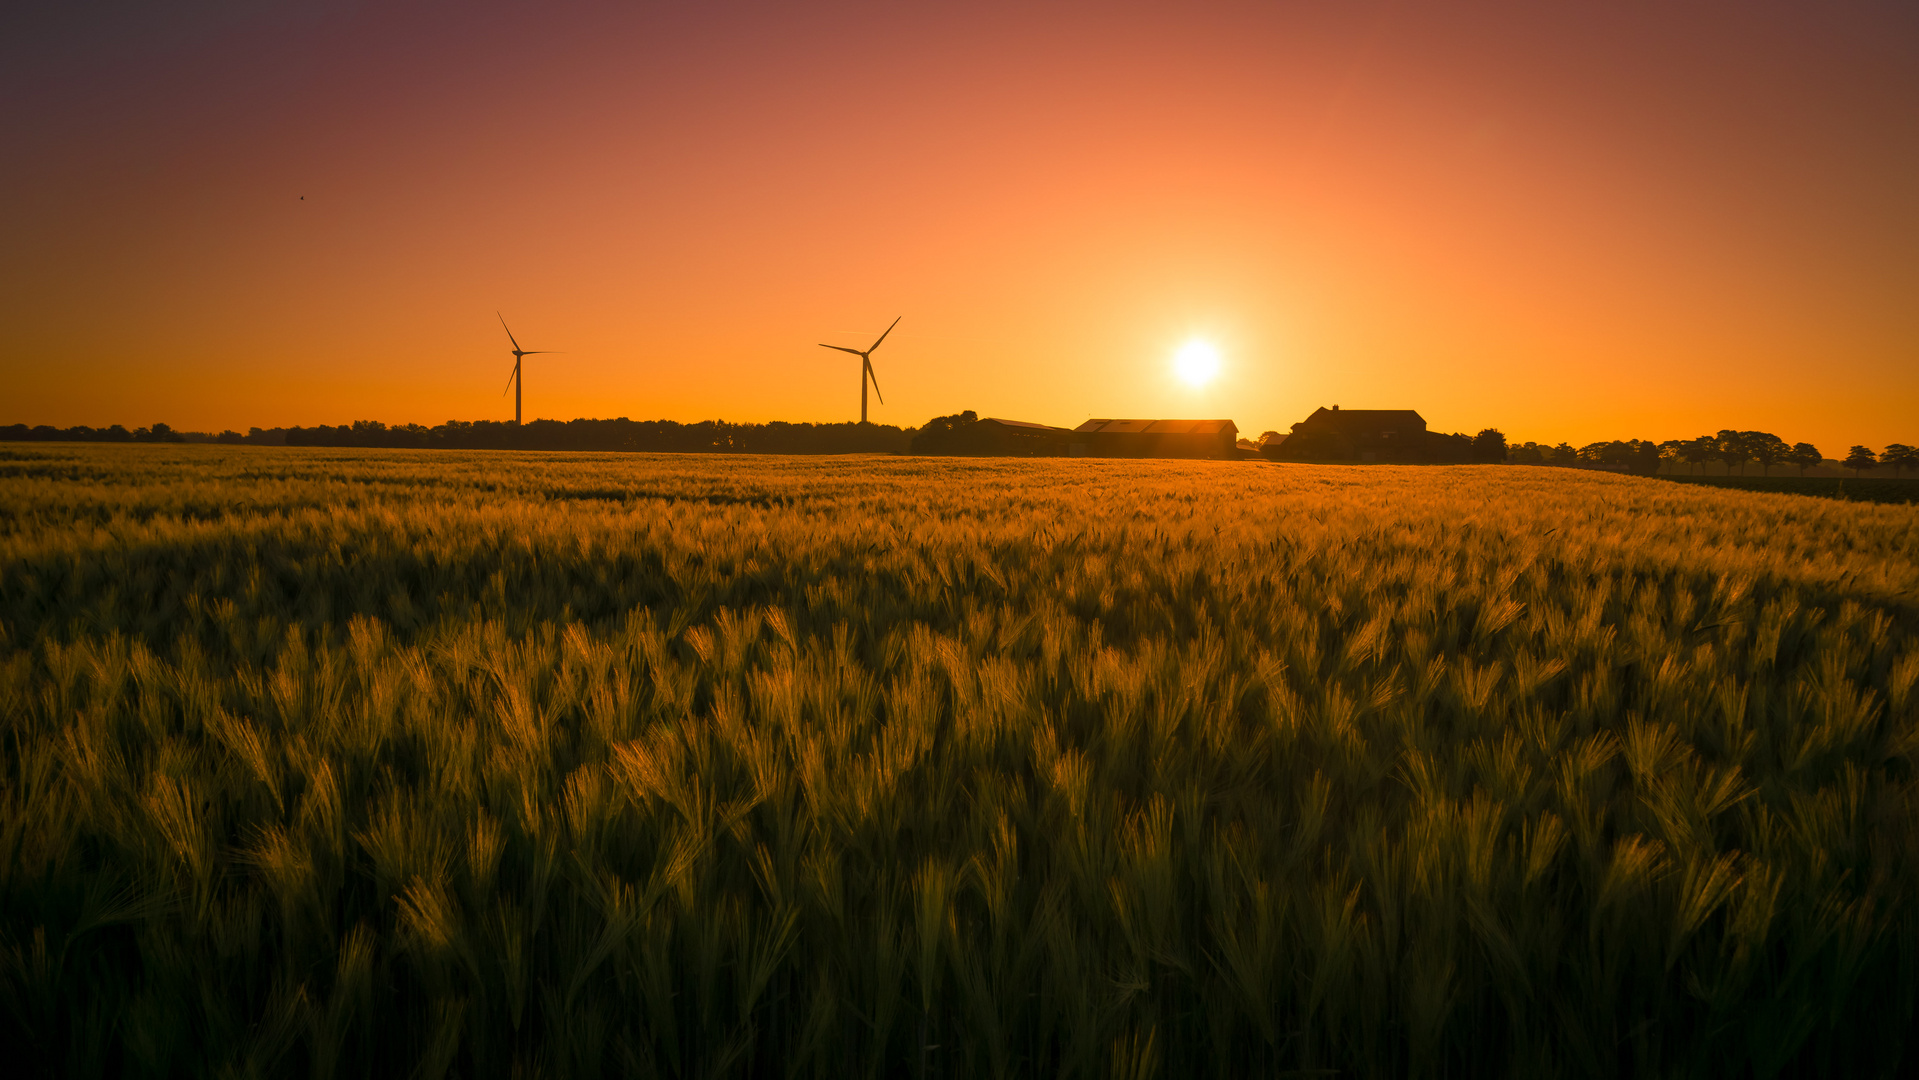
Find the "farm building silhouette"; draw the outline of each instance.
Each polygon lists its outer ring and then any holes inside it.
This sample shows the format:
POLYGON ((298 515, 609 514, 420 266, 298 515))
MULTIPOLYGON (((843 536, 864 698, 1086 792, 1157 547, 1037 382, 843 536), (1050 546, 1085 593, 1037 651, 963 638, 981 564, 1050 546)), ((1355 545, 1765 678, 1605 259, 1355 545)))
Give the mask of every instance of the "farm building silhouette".
POLYGON ((1091 419, 1073 429, 1068 442, 1069 454, 1081 456, 1199 458, 1235 458, 1239 456, 1236 446, 1238 431, 1234 421, 1223 419, 1182 420, 1114 419, 1091 419))
POLYGON ((1438 455, 1426 422, 1415 409, 1343 410, 1336 404, 1330 408, 1320 407, 1304 420, 1292 425, 1290 434, 1262 440, 1261 453, 1276 460, 1386 462, 1416 462, 1433 460, 1438 455))
POLYGON ((913 441, 914 453, 1007 456, 1090 456, 1147 458, 1235 458, 1243 456, 1236 446, 1238 429, 1232 420, 1093 419, 1074 429, 994 417, 979 418, 969 411, 929 421, 913 441))
POLYGON ((962 413, 929 421, 912 442, 913 453, 994 456, 1062 456, 1067 452, 1063 438, 1069 434, 1069 429, 1043 424, 990 417, 979 418, 970 410, 962 413))

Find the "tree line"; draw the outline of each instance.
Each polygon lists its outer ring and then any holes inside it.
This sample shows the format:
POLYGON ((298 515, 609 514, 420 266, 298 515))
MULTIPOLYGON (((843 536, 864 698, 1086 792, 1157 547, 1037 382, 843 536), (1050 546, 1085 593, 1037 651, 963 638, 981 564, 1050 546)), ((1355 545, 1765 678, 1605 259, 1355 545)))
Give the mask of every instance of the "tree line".
MULTIPOLYGON (((162 422, 129 430, 118 423, 107 428, 0 425, 0 441, 147 443, 203 443, 405 449, 484 449, 637 452, 801 454, 952 452, 940 442, 972 414, 936 418, 921 429, 849 422, 832 424, 641 421, 626 419, 536 420, 522 425, 504 421, 448 421, 439 425, 391 425, 365 420, 335 426, 252 428, 244 434, 231 430, 215 433, 179 431, 162 422)), ((1765 477, 1773 467, 1797 468, 1800 475, 1828 460, 1815 445, 1805 442, 1789 444, 1774 433, 1726 429, 1712 435, 1658 442, 1642 439, 1601 440, 1582 446, 1528 442, 1511 446, 1499 429, 1487 428, 1474 435, 1433 433, 1427 455, 1434 462, 1524 464, 1613 469, 1650 474, 1683 466, 1696 473, 1707 464, 1723 464, 1729 473, 1757 466, 1765 477)), ((1877 453, 1865 445, 1854 445, 1836 463, 1857 475, 1885 466, 1896 476, 1919 471, 1919 449, 1895 442, 1877 453)))
POLYGON ((431 427, 415 424, 389 426, 379 421, 357 421, 351 424, 263 429, 254 426, 245 435, 229 430, 216 434, 177 431, 162 423, 129 431, 118 424, 108 429, 0 426, 0 440, 118 442, 203 442, 233 444, 406 449, 483 449, 635 452, 811 454, 907 452, 916 429, 887 425, 846 423, 761 423, 642 421, 619 419, 536 420, 525 424, 499 421, 451 421, 431 427))
MULTIPOLYGON (((1800 475, 1828 460, 1811 442, 1788 443, 1777 435, 1766 432, 1723 429, 1716 434, 1657 442, 1639 439, 1602 440, 1576 448, 1565 442, 1553 445, 1529 442, 1509 447, 1505 460, 1517 464, 1540 464, 1579 467, 1610 467, 1651 474, 1667 464, 1675 472, 1682 464, 1695 474, 1706 464, 1723 463, 1729 475, 1735 468, 1744 476, 1749 466, 1757 466, 1765 477, 1773 467, 1796 468, 1800 475)), ((1909 469, 1919 472, 1919 449, 1895 442, 1878 454, 1865 445, 1854 445, 1837 463, 1858 475, 1883 465, 1891 468, 1897 477, 1909 469)), ((1478 438, 1499 434, 1489 429, 1478 438)))
POLYGON ((117 424, 98 429, 84 425, 61 429, 46 425, 31 426, 18 424, 0 427, 0 441, 115 442, 244 442, 246 438, 230 431, 217 436, 205 433, 176 431, 163 422, 149 427, 141 427, 131 430, 117 424))

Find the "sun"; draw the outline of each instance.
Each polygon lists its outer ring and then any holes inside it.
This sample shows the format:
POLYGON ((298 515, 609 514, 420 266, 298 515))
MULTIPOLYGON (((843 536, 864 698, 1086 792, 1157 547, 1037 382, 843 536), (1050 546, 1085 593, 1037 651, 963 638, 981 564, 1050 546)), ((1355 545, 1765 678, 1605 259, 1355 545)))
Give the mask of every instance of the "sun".
POLYGON ((1186 344, 1179 349, 1174 358, 1174 370, 1180 378, 1196 388, 1205 386, 1218 375, 1221 364, 1218 351, 1209 343, 1196 340, 1186 344))

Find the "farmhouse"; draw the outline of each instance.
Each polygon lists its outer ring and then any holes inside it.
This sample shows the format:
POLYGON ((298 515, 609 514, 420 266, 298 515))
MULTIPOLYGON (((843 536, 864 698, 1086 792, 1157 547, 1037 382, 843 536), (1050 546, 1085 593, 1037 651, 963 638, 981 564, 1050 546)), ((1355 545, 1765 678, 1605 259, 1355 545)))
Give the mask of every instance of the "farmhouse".
POLYGON ((1351 461, 1419 461, 1428 459, 1427 423, 1416 410, 1343 410, 1336 406, 1316 409, 1306 420, 1291 425, 1291 433, 1280 440, 1269 440, 1261 449, 1269 457, 1296 460, 1351 461))
POLYGON ((1076 456, 1208 458, 1235 458, 1238 429, 1232 420, 1221 419, 1192 420, 1092 419, 1080 425, 1068 436, 1069 452, 1076 456))

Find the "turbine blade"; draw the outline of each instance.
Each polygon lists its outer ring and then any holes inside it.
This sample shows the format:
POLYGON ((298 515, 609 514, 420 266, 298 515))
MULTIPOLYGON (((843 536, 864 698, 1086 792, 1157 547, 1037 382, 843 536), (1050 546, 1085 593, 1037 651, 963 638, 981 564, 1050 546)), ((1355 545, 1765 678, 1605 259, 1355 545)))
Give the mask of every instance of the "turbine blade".
POLYGON ((860 351, 844 347, 828 345, 822 343, 820 347, 823 347, 862 356, 866 355, 860 351))
POLYGON ((877 349, 879 345, 897 324, 903 316, 896 318, 893 322, 868 351, 869 353, 877 349))
POLYGON ((511 333, 510 329, 504 322, 503 316, 496 309, 496 314, 502 323, 503 327, 509 335, 509 339, 512 343, 517 352, 519 348, 517 341, 511 333))
POLYGON ((884 405, 883 395, 881 395, 876 376, 872 368, 869 360, 863 358, 863 364, 866 375, 871 379, 875 395, 878 397, 880 404, 884 405))
POLYGON ((510 373, 503 391, 503 395, 512 388, 515 376, 518 374, 517 363, 516 368, 510 373))

